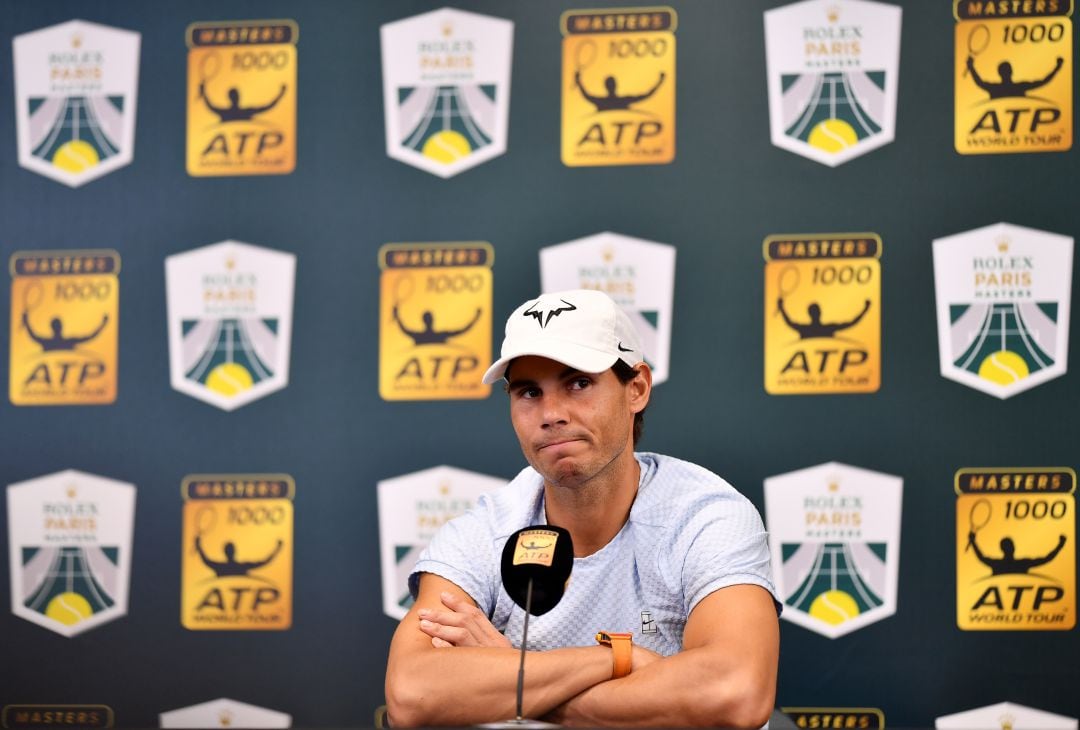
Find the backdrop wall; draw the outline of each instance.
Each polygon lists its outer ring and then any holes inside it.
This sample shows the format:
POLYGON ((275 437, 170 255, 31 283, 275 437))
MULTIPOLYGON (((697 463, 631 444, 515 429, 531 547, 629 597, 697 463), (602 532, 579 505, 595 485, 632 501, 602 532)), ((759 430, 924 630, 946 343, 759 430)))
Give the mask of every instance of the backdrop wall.
MULTIPOLYGON (((1076 151, 962 156, 954 150, 954 21, 949 1, 903 3, 895 141, 833 169, 770 144, 763 13, 778 3, 677 1, 676 155, 669 165, 566 167, 560 159, 562 2, 469 2, 456 7, 514 21, 508 147, 506 153, 446 180, 386 156, 379 26, 441 7, 438 2, 4 2, 0 41, 77 18, 140 33, 137 126, 132 163, 75 189, 19 166, 12 68, 0 72, 0 255, 6 262, 18 251, 110 249, 120 254, 118 379, 116 402, 107 405, 20 406, 0 401, 0 477, 5 485, 71 468, 136 485, 128 615, 70 639, 3 611, 0 704, 103 704, 113 708, 118 726, 157 726, 159 713, 224 696, 290 714, 296 726, 366 726, 383 697, 383 672, 394 621, 383 613, 376 483, 396 476, 443 465, 509 479, 525 464, 508 423, 506 397, 416 401, 380 397, 380 247, 393 242, 479 241, 491 243, 493 348, 501 341, 502 322, 517 304, 540 290, 539 249, 606 231, 676 247, 669 379, 653 392, 642 448, 696 461, 726 478, 764 511, 764 478, 834 461, 903 478, 902 524, 895 614, 835 640, 783 621, 778 706, 881 707, 890 726, 929 726, 937 716, 1008 700, 1076 718, 1076 631, 962 631, 957 626, 955 472, 964 467, 1076 467, 1078 388, 1073 372, 1004 400, 941 377, 938 358, 932 240, 1002 221, 1071 237, 1080 228, 1075 198, 1076 151), (165 257, 230 239, 296 255, 288 386, 229 412, 170 388, 165 257), (762 384, 765 310, 763 241, 768 235, 871 232, 881 237, 881 386, 875 393, 769 395, 762 384), (180 486, 192 474, 288 474, 295 483, 291 627, 282 631, 192 631, 180 624, 183 500, 180 486), (295 170, 289 175, 190 177, 186 168, 187 105, 192 104, 184 33, 191 22, 291 18, 300 30, 297 42, 295 170)), ((0 341, 11 342, 18 331, 18 307, 8 277, 0 296, 17 309, 0 320, 0 341)), ((11 596, 11 566, 0 567, 0 597, 11 596)), ((1074 562, 1075 512, 1065 531, 1074 562)), ((6 503, 0 529, 11 536, 6 503)), ((0 361, 0 377, 9 377, 8 360, 0 361)))

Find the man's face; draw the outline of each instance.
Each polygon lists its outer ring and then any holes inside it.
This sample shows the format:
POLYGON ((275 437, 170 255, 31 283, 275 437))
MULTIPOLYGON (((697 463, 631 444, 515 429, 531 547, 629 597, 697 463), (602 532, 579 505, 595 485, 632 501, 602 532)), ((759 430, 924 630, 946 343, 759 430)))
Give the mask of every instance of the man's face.
POLYGON ((514 359, 509 372, 509 391, 511 420, 526 460, 552 485, 571 487, 587 482, 610 466, 622 455, 633 454, 632 430, 634 414, 646 406, 649 389, 635 386, 636 380, 624 385, 610 369, 598 374, 584 373, 553 360, 535 356, 514 359))

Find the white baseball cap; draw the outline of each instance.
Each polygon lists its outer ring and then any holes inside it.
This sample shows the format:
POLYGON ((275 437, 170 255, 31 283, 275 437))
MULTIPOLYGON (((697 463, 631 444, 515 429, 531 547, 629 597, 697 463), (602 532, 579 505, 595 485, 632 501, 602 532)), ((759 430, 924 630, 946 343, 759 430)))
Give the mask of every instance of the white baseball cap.
POLYGON ((608 295, 596 290, 571 290, 545 294, 524 303, 513 312, 507 321, 501 355, 484 374, 482 383, 491 384, 503 377, 511 360, 518 357, 532 355, 551 359, 587 373, 598 373, 610 368, 618 359, 633 367, 644 360, 639 336, 629 317, 608 295))

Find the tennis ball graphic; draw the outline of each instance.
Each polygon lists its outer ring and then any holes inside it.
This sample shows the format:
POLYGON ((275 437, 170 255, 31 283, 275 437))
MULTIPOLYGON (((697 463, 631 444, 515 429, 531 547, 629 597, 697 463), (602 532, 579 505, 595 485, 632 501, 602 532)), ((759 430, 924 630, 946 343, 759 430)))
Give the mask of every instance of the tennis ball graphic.
POLYGON ((84 171, 98 164, 100 160, 97 152, 92 145, 83 140, 72 140, 60 146, 53 155, 52 161, 53 165, 68 172, 76 173, 84 171))
POLYGON ((94 613, 86 598, 74 592, 65 592, 51 599, 46 608, 45 615, 50 618, 62 624, 70 626, 88 618, 94 613))
POLYGON ((846 592, 834 589, 825 592, 817 596, 812 603, 809 610, 810 615, 830 625, 837 625, 858 616, 860 612, 854 599, 846 592))
POLYGON ((253 378, 246 368, 237 363, 232 362, 219 365, 212 370, 206 381, 206 386, 211 390, 219 394, 229 397, 234 396, 252 387, 253 383, 253 378))
POLYGON ((471 147, 467 139, 461 134, 452 130, 443 130, 433 135, 424 142, 422 151, 425 156, 441 163, 448 164, 468 156, 471 151, 471 147))
POLYGON ((980 377, 1001 385, 1008 385, 1019 381, 1028 376, 1030 372, 1026 363, 1022 357, 1012 351, 1002 350, 991 354, 980 363, 978 374, 980 377))
POLYGON ((836 153, 855 145, 859 140, 853 127, 845 121, 838 119, 826 119, 815 126, 809 135, 808 144, 829 153, 836 153))

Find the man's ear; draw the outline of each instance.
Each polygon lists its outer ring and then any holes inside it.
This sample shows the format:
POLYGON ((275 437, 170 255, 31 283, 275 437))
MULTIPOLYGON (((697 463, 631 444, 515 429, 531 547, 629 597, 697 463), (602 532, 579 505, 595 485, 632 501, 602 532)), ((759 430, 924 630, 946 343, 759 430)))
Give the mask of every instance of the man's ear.
POLYGON ((626 384, 629 390, 631 408, 634 413, 638 413, 645 409, 650 399, 652 384, 652 374, 650 366, 643 361, 634 367, 635 377, 626 384))

